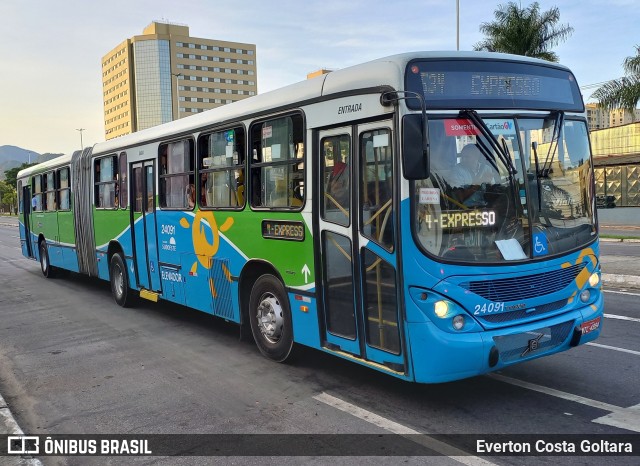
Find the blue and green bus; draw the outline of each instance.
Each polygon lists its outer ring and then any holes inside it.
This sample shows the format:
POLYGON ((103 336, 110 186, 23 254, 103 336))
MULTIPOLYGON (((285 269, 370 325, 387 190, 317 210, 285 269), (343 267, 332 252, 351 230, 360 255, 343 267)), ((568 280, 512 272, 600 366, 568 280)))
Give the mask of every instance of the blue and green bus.
POLYGON ((140 298, 177 303, 250 328, 261 354, 275 361, 286 361, 295 345, 309 346, 409 381, 440 382, 473 376, 565 350, 598 338, 603 314, 593 168, 583 101, 571 70, 546 61, 502 54, 421 52, 391 56, 333 72, 300 83, 105 142, 21 171, 18 176, 21 245, 24 255, 39 262, 45 278, 66 270, 109 281, 116 304, 127 307, 140 298))

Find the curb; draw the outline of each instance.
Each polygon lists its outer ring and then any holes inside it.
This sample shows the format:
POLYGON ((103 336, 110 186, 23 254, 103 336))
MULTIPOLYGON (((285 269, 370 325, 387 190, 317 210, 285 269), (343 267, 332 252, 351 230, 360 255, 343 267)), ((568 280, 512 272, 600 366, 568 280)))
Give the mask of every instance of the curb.
POLYGON ((640 288, 640 276, 615 274, 602 273, 602 279, 603 283, 611 285, 623 286, 627 287, 636 288, 640 288))
POLYGON ((600 242, 621 242, 636 243, 640 243, 640 238, 624 238, 626 239, 618 238, 600 238, 600 242))
MULTIPOLYGON (((2 395, 0 393, 0 435, 5 434, 11 436, 18 436, 25 435, 17 423, 2 395)), ((14 456, 2 457, 2 464, 9 466, 42 466, 41 460, 28 456, 19 456, 14 456)))

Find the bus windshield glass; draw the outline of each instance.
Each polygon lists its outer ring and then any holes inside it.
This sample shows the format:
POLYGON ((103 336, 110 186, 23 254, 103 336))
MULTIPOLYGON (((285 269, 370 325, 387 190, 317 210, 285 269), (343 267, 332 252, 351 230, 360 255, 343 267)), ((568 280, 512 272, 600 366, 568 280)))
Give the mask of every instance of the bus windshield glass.
POLYGON ((534 118, 481 118, 474 112, 475 118, 429 118, 429 129, 431 153, 429 178, 416 182, 414 200, 414 226, 418 242, 425 252, 447 261, 499 263, 509 261, 537 259, 574 250, 589 243, 596 235, 591 197, 592 171, 586 125, 583 121, 559 118, 557 113, 534 118))
MULTIPOLYGON (((406 90, 423 95, 426 109, 455 109, 460 108, 491 109, 512 109, 549 110, 584 112, 584 107, 579 88, 572 73, 566 69, 530 63, 519 63, 507 61, 455 60, 414 60, 408 64, 406 74, 406 90)), ((420 102, 416 99, 407 99, 408 108, 415 110, 420 109, 420 102)))

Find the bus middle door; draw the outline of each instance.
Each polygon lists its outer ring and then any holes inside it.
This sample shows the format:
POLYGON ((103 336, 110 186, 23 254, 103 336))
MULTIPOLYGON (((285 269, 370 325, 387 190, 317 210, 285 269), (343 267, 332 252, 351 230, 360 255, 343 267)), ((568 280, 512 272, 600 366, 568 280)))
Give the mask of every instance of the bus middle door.
POLYGON ((156 219, 155 180, 155 161, 148 160, 131 164, 131 173, 133 196, 133 202, 131 202, 132 215, 131 219, 132 223, 131 227, 133 236, 136 274, 137 282, 139 287, 156 292, 161 292, 160 275, 160 270, 158 262, 158 249, 156 219))

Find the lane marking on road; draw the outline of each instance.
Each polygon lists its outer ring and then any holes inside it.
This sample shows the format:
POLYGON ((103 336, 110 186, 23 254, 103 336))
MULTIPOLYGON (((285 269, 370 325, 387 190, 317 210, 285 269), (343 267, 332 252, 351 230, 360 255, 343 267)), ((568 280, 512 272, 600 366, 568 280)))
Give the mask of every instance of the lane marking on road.
POLYGON ((598 418, 592 420, 592 422, 602 424, 609 425, 628 430, 640 432, 640 405, 632 406, 628 408, 624 408, 607 403, 594 400, 570 393, 516 379, 499 374, 491 373, 487 377, 506 383, 542 393, 548 395, 589 406, 595 408, 610 412, 611 414, 598 418))
POLYGON ((388 431, 395 434, 406 436, 406 438, 463 464, 471 466, 488 466, 495 464, 475 456, 469 456, 469 454, 461 450, 401 424, 395 422, 362 408, 323 392, 313 397, 314 399, 388 431))
POLYGON ((623 291, 619 291, 613 290, 603 289, 604 292, 609 293, 626 295, 635 296, 640 296, 640 293, 636 293, 623 291))
POLYGON ((640 318, 637 318, 617 315, 607 314, 605 312, 604 317, 618 320, 622 320, 636 322, 640 322, 640 318))
POLYGON ((640 351, 630 350, 629 349, 610 346, 597 343, 590 342, 585 344, 587 345, 602 348, 617 351, 635 355, 640 356, 640 351))

